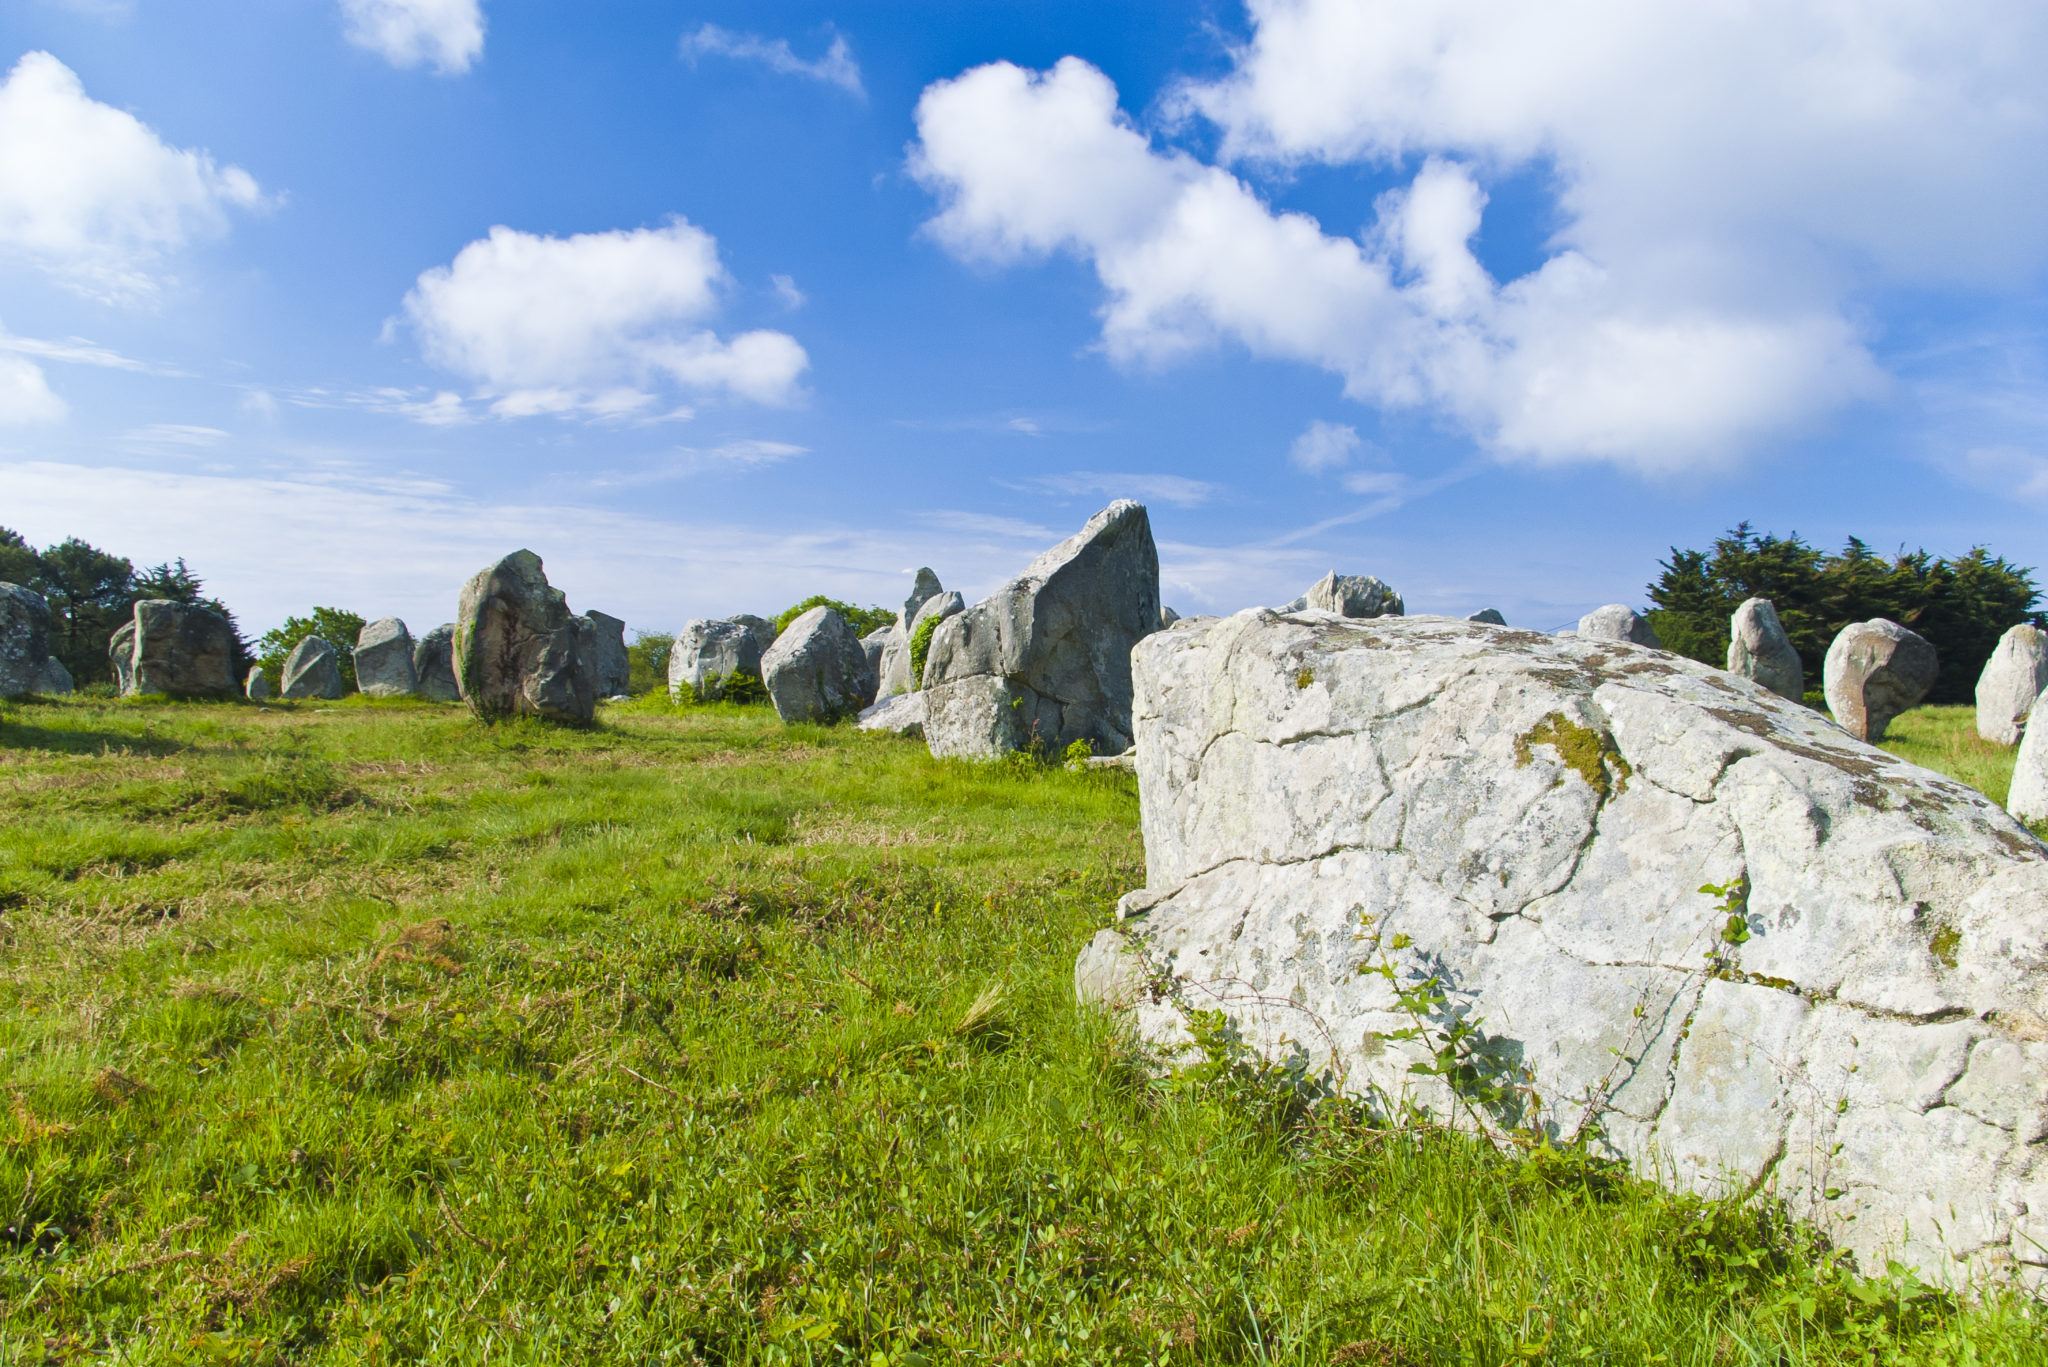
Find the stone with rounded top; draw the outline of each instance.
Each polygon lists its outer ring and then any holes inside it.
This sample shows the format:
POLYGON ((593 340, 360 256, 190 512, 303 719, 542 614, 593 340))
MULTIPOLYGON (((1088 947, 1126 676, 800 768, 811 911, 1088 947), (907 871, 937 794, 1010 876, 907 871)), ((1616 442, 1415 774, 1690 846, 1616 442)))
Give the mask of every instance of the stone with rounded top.
POLYGON ((2002 636, 1980 674, 1975 693, 1977 731, 1982 738, 1999 745, 2017 745, 2041 693, 2048 688, 2048 633, 2026 623, 2010 627, 2002 636))
POLYGON ((367 624, 360 630, 353 656, 358 691, 373 697, 409 696, 417 692, 418 678, 414 661, 416 645, 405 623, 396 617, 386 617, 367 624))
POLYGON ((572 724, 589 724, 594 714, 595 682, 591 665, 596 643, 592 623, 571 613, 563 593, 548 583, 540 556, 522 548, 474 575, 464 586, 459 597, 452 652, 458 690, 475 715, 487 720, 523 715, 572 724))
POLYGON ((260 702, 269 700, 273 695, 273 690, 261 665, 252 665, 247 672, 244 687, 245 696, 250 700, 260 702))
POLYGON ((1829 710, 1838 724, 1857 739, 1874 743, 1883 737, 1891 721, 1920 702, 1931 688, 1939 671, 1936 649, 1920 635, 1885 618, 1845 626, 1832 641, 1824 660, 1824 690, 1829 710))
POLYGON ((51 613, 42 595, 24 586, 0 581, 0 697, 12 697, 39 692, 49 651, 51 613))
POLYGON ((1580 639, 1615 640, 1661 649, 1662 643, 1648 620, 1641 614, 1624 604, 1606 604, 1581 617, 1575 635, 1580 639))
POLYGON ((1131 1000, 1136 1029, 1155 1044, 1185 1045, 1188 1006, 1225 1012, 1247 1045, 1275 1061, 1297 1056, 1350 1092, 1410 1102, 1461 1128, 1523 1126, 1631 1163, 1646 1176, 1713 1196, 1765 1192, 1877 1272, 1894 1256, 1926 1277, 2048 1279, 2035 1243, 2048 1233, 2048 1178, 2034 1152, 2048 1112, 2048 849, 1981 794, 1847 736, 1813 711, 1728 672, 1622 641, 1556 637, 1436 617, 1363 623, 1255 610, 1149 637, 1134 650, 1136 756, 1148 886, 1122 899, 1120 937, 1098 936, 1076 964, 1076 988, 1095 1001, 1131 1000), (1379 965, 1408 985, 1434 974, 1496 1091, 1461 1102, 1443 1078, 1410 1070, 1432 1059, 1379 965))
POLYGON ((1727 671, 1752 680, 1776 694, 1796 702, 1804 698, 1803 665, 1782 624, 1772 600, 1755 597, 1745 600, 1731 617, 1727 671))
POLYGON ((795 618, 761 657, 761 677, 779 717, 786 723, 834 721, 855 715, 873 701, 873 681, 862 642, 838 610, 820 604, 795 618))
POLYGON ((447 623, 436 627, 419 638, 414 648, 413 661, 418 696, 438 702, 456 702, 462 700, 454 670, 453 655, 454 623, 447 623))
POLYGON ((333 644, 316 635, 309 635, 299 641, 283 662, 281 673, 281 696, 287 700, 334 700, 343 697, 344 685, 339 669, 337 653, 333 644))
POLYGON ((776 633, 772 622, 758 616, 744 614, 724 619, 694 619, 687 621, 671 647, 667 689, 672 700, 680 701, 686 692, 701 701, 723 697, 725 679, 737 674, 760 679, 762 654, 774 643, 776 633))

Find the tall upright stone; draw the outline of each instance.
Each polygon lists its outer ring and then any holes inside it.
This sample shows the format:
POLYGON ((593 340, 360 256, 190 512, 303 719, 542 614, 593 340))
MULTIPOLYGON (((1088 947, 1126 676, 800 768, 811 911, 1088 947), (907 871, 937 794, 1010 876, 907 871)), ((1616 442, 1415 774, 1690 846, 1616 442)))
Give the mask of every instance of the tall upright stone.
POLYGON ((1976 727, 1980 736, 1999 745, 2017 744, 2041 693, 2048 688, 2048 632, 2022 623, 2006 630, 1984 666, 1976 687, 1976 727))
POLYGON ((417 692, 418 680, 414 659, 416 645, 405 623, 396 617, 386 617, 367 624, 361 629, 352 654, 358 690, 367 695, 377 697, 410 696, 417 692))
MULTIPOLYGON (((2036 823, 2048 822, 2048 724, 2025 726, 2019 746, 2006 806, 2012 815, 2024 821, 2036 823)), ((2037 698, 2033 711, 2048 716, 2048 690, 2037 698)))
POLYGON ((287 700, 335 700, 344 696, 344 684, 339 668, 338 655, 333 644, 316 635, 309 635, 299 641, 283 662, 281 673, 281 696, 287 700))
POLYGON ((595 656, 591 664, 593 683, 597 696, 607 698, 620 696, 629 692, 631 678, 630 659, 624 637, 625 621, 594 609, 583 614, 591 623, 595 656))
MULTIPOLYGON (((884 698, 897 693, 912 691, 916 686, 911 677, 910 654, 913 634, 927 607, 945 595, 937 575, 926 566, 916 572, 912 589, 902 604, 892 626, 881 634, 882 646, 876 665, 877 697, 884 698)), ((960 595, 952 593, 951 598, 957 602, 960 595)))
POLYGON ((1728 671, 1752 680, 1780 696, 1796 702, 1804 699, 1803 665, 1782 624, 1771 600, 1754 597, 1745 600, 1732 616, 1727 661, 1728 671))
POLYGON ((273 695, 273 690, 261 665, 252 665, 247 672, 244 688, 245 695, 249 700, 260 702, 269 700, 273 695))
POLYGON ((49 656, 50 613, 45 598, 24 586, 0 581, 0 697, 13 697, 40 691, 38 686, 43 680, 45 662, 49 656))
POLYGON ((1605 605, 1582 617, 1575 633, 1580 638, 1623 641, 1662 650, 1662 643, 1647 618, 1626 605, 1617 603, 1605 605))
POLYGON ((137 631, 133 616, 111 634, 108 645, 109 660, 112 667, 117 693, 122 696, 130 696, 136 692, 134 684, 134 649, 137 631))
POLYGON ((1883 737, 1890 722, 1925 698, 1939 671, 1935 648, 1921 636, 1885 618, 1845 626, 1832 642, 1824 660, 1824 690, 1829 709, 1837 723, 1855 737, 1874 744, 1883 737))
POLYGON ((418 696, 435 701, 446 702, 461 701, 461 696, 454 670, 453 655, 454 623, 439 625, 418 639, 414 650, 413 661, 418 696))
POLYGON ((586 652, 595 646, 591 622, 574 617, 562 592, 547 583, 541 558, 522 548, 474 575, 461 589, 453 646, 456 677, 463 699, 477 716, 489 720, 521 715, 585 725, 594 715, 595 681, 586 652))
POLYGON ((837 610, 822 605, 810 609, 791 621, 761 658, 762 679, 779 717, 786 723, 832 721, 856 715, 873 701, 874 680, 869 672, 866 652, 852 627, 837 610))
POLYGON ((978 604, 942 622, 933 634, 924 673, 927 742, 933 755, 989 758, 1022 748, 1062 751, 1076 741, 1087 741, 1098 754, 1118 754, 1129 747, 1131 732, 1131 650, 1137 642, 1159 630, 1160 606, 1157 553, 1144 505, 1121 499, 1094 515, 1079 533, 1040 555, 1017 577, 978 604))
POLYGON ((131 668, 126 691, 142 695, 162 694, 175 697, 230 697, 238 691, 236 675, 241 656, 233 629, 221 614, 204 607, 165 600, 144 600, 134 605, 131 668))

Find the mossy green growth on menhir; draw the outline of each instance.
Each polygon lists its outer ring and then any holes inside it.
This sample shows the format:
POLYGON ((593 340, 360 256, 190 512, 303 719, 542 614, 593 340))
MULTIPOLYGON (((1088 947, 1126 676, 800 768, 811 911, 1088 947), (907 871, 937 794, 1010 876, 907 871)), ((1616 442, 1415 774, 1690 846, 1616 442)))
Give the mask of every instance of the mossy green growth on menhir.
POLYGON ((1387 1129, 1356 1107, 1276 1094, 1269 1069, 1160 1070, 1115 1021, 1073 1001, 1073 958, 1143 876, 1133 778, 1117 770, 933 760, 921 744, 843 727, 783 727, 763 708, 649 699, 601 708, 594 728, 475 723, 459 707, 367 701, 268 707, 75 700, 0 708, 0 1363, 1510 1363, 1834 1364, 2043 1361, 2048 1341, 2032 1304, 1994 1289, 1971 1301, 1899 1276, 1859 1278, 1768 1208, 1675 1197, 1575 1151, 1497 1152, 1457 1132, 1387 1129))
POLYGON ((1611 736, 1567 718, 1563 713, 1553 712, 1524 734, 1516 738, 1514 749, 1517 767, 1526 767, 1533 759, 1532 746, 1543 745, 1551 747, 1565 766, 1577 772, 1603 801, 1625 790, 1633 769, 1616 748, 1611 736))

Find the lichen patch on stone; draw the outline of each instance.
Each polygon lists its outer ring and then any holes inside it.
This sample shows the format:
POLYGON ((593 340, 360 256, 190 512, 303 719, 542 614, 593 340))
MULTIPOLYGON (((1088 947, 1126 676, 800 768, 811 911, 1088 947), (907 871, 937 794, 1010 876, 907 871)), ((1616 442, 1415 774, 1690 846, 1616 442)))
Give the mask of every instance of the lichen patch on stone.
POLYGON ((1533 746, 1550 745, 1565 766, 1579 773, 1603 803, 1610 797, 1624 791, 1633 770, 1606 733, 1576 723, 1560 712, 1553 712, 1514 742, 1517 768, 1525 767, 1533 760, 1533 746))

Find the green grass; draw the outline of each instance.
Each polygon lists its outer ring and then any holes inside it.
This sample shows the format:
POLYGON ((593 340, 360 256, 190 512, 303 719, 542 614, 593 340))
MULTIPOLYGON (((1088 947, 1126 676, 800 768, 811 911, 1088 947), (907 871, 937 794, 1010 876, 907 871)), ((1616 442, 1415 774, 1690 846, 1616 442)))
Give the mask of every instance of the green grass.
POLYGON ((1132 780, 1125 774, 932 761, 917 744, 840 728, 781 728, 763 708, 615 706, 592 731, 472 724, 455 708, 367 701, 263 708, 83 701, 0 710, 0 1152, 0 1362, 862 1363, 1077 1362, 1868 1364, 2044 1361, 2048 1340, 2030 1305, 1999 1293, 1968 1306, 1906 1278, 1857 1279, 1768 1212, 1682 1200, 1570 1155, 1504 1156, 1440 1130, 1384 1131, 1343 1106, 1313 1109, 1227 1068, 1158 1076, 1107 1018, 1072 1003, 1072 958, 1142 872, 1132 780))
POLYGON ((1975 708, 1970 706, 1924 706, 1906 712, 1891 723, 1881 747, 1913 763, 1941 772, 1981 791, 2002 805, 2006 800, 2014 771, 2017 748, 1989 743, 1977 734, 1975 708))

